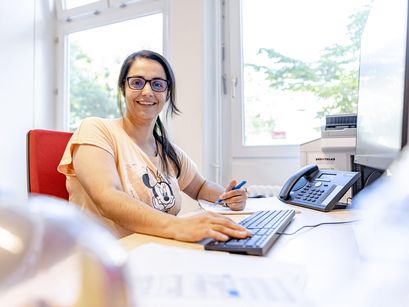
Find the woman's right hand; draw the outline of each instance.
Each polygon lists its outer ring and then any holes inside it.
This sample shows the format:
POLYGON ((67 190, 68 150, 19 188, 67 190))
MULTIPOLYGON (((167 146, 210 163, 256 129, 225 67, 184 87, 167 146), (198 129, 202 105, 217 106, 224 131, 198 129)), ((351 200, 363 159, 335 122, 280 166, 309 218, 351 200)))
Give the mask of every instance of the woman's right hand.
POLYGON ((219 241, 226 241, 231 237, 240 239, 248 237, 252 235, 250 231, 234 222, 230 219, 222 215, 210 212, 202 212, 187 216, 177 217, 176 222, 172 225, 173 239, 189 242, 196 242, 205 238, 212 238, 219 241))

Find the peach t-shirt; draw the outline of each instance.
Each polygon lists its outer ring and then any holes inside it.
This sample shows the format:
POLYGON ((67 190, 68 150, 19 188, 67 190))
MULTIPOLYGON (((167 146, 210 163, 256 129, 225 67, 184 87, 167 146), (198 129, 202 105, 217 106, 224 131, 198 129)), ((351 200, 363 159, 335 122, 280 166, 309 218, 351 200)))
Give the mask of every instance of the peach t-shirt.
POLYGON ((159 156, 149 157, 136 145, 123 128, 123 119, 106 119, 92 117, 86 119, 85 118, 68 143, 57 170, 67 176, 66 185, 69 195, 69 201, 93 213, 103 221, 117 236, 121 237, 132 233, 104 216, 103 217, 98 207, 92 200, 76 177, 75 170, 72 163, 72 155, 75 147, 84 144, 97 146, 111 154, 114 158, 122 186, 122 190, 132 197, 141 201, 159 210, 175 215, 180 211, 181 203, 181 193, 189 184, 198 172, 195 165, 185 152, 173 144, 181 165, 181 172, 179 178, 176 178, 176 173, 171 164, 170 174, 164 174, 163 167, 159 156))

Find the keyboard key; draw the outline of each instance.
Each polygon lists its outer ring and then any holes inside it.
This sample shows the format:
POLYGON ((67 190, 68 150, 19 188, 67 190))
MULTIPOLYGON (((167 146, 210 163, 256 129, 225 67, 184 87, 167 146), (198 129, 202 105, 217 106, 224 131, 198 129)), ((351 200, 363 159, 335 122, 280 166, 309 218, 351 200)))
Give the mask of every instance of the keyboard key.
POLYGON ((256 246, 256 243, 263 237, 258 235, 253 235, 245 244, 245 246, 256 246))
POLYGON ((246 244, 245 241, 246 240, 236 240, 234 239, 229 241, 229 245, 234 246, 244 246, 246 244))
POLYGON ((253 234, 261 235, 265 234, 268 230, 267 228, 264 228, 260 229, 253 234))

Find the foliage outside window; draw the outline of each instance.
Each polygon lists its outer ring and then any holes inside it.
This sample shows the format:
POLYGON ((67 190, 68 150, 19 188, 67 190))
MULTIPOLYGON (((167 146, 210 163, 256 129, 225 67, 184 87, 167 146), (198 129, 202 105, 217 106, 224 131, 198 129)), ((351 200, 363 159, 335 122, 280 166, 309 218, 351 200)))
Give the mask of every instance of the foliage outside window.
MULTIPOLYGON (((73 129, 77 128, 81 120, 87 117, 93 116, 100 117, 118 117, 119 115, 116 100, 116 84, 111 82, 112 78, 112 71, 107 67, 94 67, 91 56, 81 49, 79 43, 72 43, 70 46, 70 127, 73 129)), ((118 66, 121 65, 120 61, 118 58, 112 62, 118 66)))
POLYGON ((69 123, 70 130, 75 130, 79 125, 82 119, 93 116, 105 118, 114 118, 120 116, 117 104, 117 80, 122 62, 129 54, 142 49, 149 49, 161 53, 163 52, 162 39, 163 16, 161 13, 146 16, 91 29, 73 33, 68 36, 69 50, 69 123), (139 31, 135 36, 135 29, 139 31))
MULTIPOLYGON (((264 46, 260 43, 257 50, 246 45, 252 43, 251 32, 245 28, 251 26, 250 15, 246 18, 247 10, 256 10, 253 2, 243 0, 243 17, 244 83, 244 145, 259 145, 301 143, 319 136, 320 127, 323 123, 323 119, 327 114, 355 113, 357 109, 359 66, 360 40, 371 6, 367 3, 357 7, 349 14, 345 28, 345 37, 338 42, 335 37, 332 44, 326 46, 313 57, 302 59, 302 48, 308 49, 304 42, 300 42, 298 52, 285 47, 285 41, 280 45, 280 34, 274 34, 275 29, 271 29, 271 37, 278 37, 277 42, 266 35, 264 46)), ((298 19, 289 14, 288 18, 292 23, 296 23, 298 19)), ((264 24, 263 30, 268 27, 269 20, 263 20, 264 24)), ((288 40, 300 39, 292 36, 289 31, 288 40)), ((285 25, 276 31, 286 32, 285 25)), ((262 7, 261 2, 267 5, 266 1, 260 0, 258 7, 262 7)), ((311 7, 316 3, 321 1, 311 1, 311 7)), ((289 1, 299 4, 303 1, 289 1)), ((313 8, 305 13, 314 12, 313 8)), ((324 9, 320 14, 326 14, 324 9)), ((278 3, 274 8, 279 8, 278 3)))

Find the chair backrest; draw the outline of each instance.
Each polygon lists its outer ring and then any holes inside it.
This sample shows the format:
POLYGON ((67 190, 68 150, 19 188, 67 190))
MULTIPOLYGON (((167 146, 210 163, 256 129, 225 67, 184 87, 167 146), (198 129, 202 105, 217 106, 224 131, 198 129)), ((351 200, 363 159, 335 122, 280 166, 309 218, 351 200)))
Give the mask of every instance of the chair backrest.
POLYGON ((43 194, 54 196, 68 200, 68 193, 66 189, 66 177, 57 171, 57 167, 61 159, 67 144, 73 133, 69 132, 35 129, 29 131, 27 135, 27 159, 28 181, 28 190, 30 193, 43 194))

